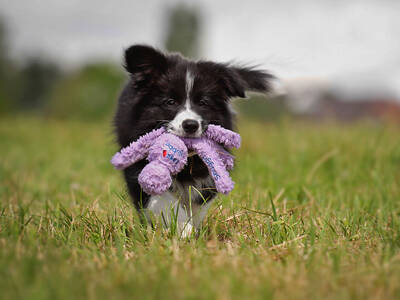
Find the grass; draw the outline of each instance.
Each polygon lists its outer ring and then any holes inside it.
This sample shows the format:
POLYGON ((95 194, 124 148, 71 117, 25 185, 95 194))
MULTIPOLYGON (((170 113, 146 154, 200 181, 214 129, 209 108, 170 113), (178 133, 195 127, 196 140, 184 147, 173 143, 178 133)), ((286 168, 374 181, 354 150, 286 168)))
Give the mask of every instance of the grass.
POLYGON ((158 228, 152 230, 141 225, 125 191, 120 174, 111 168, 109 159, 116 149, 108 124, 42 120, 33 118, 0 118, 0 299, 155 299, 250 299, 308 299, 313 298, 336 299, 398 299, 400 295, 400 160, 399 128, 363 123, 345 126, 329 124, 303 124, 292 121, 284 121, 278 124, 240 123, 243 145, 236 153, 238 167, 233 175, 237 187, 230 195, 218 198, 210 210, 204 229, 198 238, 180 239, 175 233, 158 228))

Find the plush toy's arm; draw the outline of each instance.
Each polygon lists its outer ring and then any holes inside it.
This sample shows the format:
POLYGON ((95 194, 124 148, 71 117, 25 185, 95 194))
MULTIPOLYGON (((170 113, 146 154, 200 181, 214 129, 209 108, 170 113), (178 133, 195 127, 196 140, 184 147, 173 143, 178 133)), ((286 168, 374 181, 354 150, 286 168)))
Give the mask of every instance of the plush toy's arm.
POLYGON ((203 136, 216 142, 228 148, 240 148, 241 138, 239 134, 232 131, 224 128, 218 125, 214 125, 210 124, 210 126, 209 124, 206 131, 205 131, 203 136))
POLYGON ((208 140, 204 138, 187 140, 185 141, 190 143, 189 147, 196 151, 196 152, 206 165, 208 169, 210 174, 214 180, 216 187, 217 191, 227 195, 234 187, 234 183, 230 177, 228 171, 227 171, 223 162, 218 153, 220 146, 211 140, 208 140))
POLYGON ((122 149, 118 152, 112 157, 111 162, 115 168, 120 170, 126 168, 136 162, 146 157, 148 153, 150 146, 154 143, 155 139, 165 133, 165 128, 160 128, 152 131, 142 136, 136 141, 133 142, 128 146, 122 149))

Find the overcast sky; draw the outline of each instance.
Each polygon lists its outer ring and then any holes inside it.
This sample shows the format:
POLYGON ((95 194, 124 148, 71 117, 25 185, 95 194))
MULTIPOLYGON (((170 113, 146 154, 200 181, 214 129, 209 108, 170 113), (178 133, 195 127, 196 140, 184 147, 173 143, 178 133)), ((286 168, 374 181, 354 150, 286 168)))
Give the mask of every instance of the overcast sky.
POLYGON ((44 54, 66 65, 74 66, 80 63, 99 58, 106 58, 119 62, 124 48, 134 43, 148 43, 162 48, 165 25, 165 13, 167 7, 179 2, 194 5, 200 9, 203 17, 203 34, 202 57, 222 61, 234 60, 260 64, 270 69, 284 79, 303 77, 338 79, 344 84, 365 84, 373 82, 390 87, 400 93, 400 0, 361 0, 357 1, 345 0, 257 1, 207 0, 192 1, 132 0, 105 1, 99 0, 25 0, 0 0, 0 14, 6 19, 14 56, 21 55, 44 54))

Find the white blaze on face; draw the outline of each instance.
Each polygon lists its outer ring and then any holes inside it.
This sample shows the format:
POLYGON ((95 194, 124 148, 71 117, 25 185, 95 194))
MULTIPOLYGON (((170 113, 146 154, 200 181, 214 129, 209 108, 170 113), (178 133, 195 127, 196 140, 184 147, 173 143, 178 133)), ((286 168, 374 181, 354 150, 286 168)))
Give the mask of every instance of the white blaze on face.
POLYGON ((190 96, 190 94, 193 88, 194 81, 194 77, 189 70, 187 70, 186 75, 186 82, 185 86, 186 96, 186 103, 190 105, 190 100, 189 102, 190 96))
POLYGON ((185 84, 186 97, 183 109, 178 112, 173 120, 169 123, 168 130, 170 132, 180 136, 185 136, 184 130, 182 126, 183 121, 190 119, 199 122, 199 127, 197 131, 191 136, 195 137, 199 137, 202 132, 202 117, 192 110, 191 106, 190 95, 193 88, 194 80, 195 78, 188 68, 186 73, 185 84))

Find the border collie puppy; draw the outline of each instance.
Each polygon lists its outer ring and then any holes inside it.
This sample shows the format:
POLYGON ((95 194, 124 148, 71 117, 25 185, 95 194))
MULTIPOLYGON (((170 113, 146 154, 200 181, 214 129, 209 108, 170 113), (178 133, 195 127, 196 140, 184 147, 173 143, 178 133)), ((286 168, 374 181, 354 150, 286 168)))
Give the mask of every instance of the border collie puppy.
MULTIPOLYGON (((236 97, 245 97, 245 91, 268 92, 270 88, 270 82, 274 77, 268 72, 251 68, 205 61, 191 61, 177 54, 165 54, 151 47, 143 45, 133 45, 125 51, 125 67, 130 77, 120 96, 114 120, 118 142, 121 148, 128 146, 131 142, 153 129, 163 126, 171 133, 185 137, 199 137, 210 123, 232 130, 234 116, 230 106, 230 99, 236 97)), ((142 191, 138 182, 138 175, 146 164, 146 160, 140 161, 124 170, 124 176, 131 197, 136 208, 144 211, 148 219, 150 215, 160 216, 167 228, 173 220, 177 222, 177 227, 182 236, 188 236, 194 228, 199 228, 216 193, 215 186, 206 166, 196 154, 192 153, 185 168, 174 177, 172 187, 162 195, 152 196, 142 191)))

